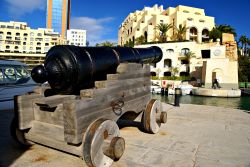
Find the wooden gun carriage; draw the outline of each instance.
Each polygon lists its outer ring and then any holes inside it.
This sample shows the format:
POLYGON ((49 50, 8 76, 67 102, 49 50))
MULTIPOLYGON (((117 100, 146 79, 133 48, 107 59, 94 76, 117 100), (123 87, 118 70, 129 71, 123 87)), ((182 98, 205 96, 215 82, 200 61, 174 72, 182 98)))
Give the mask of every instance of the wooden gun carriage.
POLYGON ((11 132, 13 137, 22 145, 28 145, 31 143, 37 143, 70 153, 84 158, 85 161, 88 166, 110 166, 112 162, 118 160, 122 155, 125 149, 125 141, 120 135, 119 128, 116 122, 121 118, 128 118, 124 116, 132 113, 138 115, 143 112, 142 123, 146 132, 153 133, 157 133, 162 123, 166 123, 167 117, 167 113, 162 111, 162 107, 160 101, 151 98, 150 88, 151 84, 150 75, 150 66, 137 63, 129 63, 125 62, 118 65, 114 74, 106 74, 106 80, 94 81, 94 87, 80 90, 79 94, 68 95, 58 94, 45 97, 44 92, 50 88, 41 86, 36 88, 33 93, 15 97, 15 116, 11 125, 11 132))

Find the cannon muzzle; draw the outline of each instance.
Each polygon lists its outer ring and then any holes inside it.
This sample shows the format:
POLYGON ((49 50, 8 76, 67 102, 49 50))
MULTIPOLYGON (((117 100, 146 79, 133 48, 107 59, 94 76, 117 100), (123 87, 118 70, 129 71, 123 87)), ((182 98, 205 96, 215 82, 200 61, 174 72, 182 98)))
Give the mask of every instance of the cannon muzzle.
POLYGON ((116 72, 116 69, 119 64, 125 62, 148 63, 156 63, 160 61, 162 57, 162 52, 160 48, 155 46, 146 48, 115 47, 81 47, 66 45, 59 45, 51 48, 47 54, 45 60, 44 65, 37 66, 32 70, 31 75, 34 81, 39 83, 43 83, 47 81, 50 85, 51 89, 57 94, 79 94, 80 90, 83 89, 93 87, 95 81, 100 80, 104 80, 107 74, 111 74, 116 72))

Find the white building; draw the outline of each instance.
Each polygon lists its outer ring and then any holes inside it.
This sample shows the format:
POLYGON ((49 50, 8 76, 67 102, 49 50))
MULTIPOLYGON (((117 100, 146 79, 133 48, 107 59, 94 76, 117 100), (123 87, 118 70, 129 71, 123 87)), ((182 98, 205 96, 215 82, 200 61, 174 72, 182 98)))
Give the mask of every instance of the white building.
POLYGON ((193 41, 187 42, 178 42, 154 44, 139 45, 135 47, 141 48, 145 47, 156 46, 160 47, 163 53, 163 57, 161 61, 156 64, 151 66, 151 75, 160 77, 181 76, 190 76, 200 81, 205 87, 210 88, 214 79, 217 78, 220 82, 223 88, 238 88, 238 73, 237 50, 236 44, 233 40, 230 42, 225 42, 225 44, 221 45, 218 43, 206 43, 200 44, 193 41), (193 56, 188 58, 186 55, 190 52, 193 53, 193 56))
POLYGON ((175 8, 174 7, 170 7, 166 9, 163 9, 163 6, 154 5, 153 7, 145 7, 141 10, 137 10, 134 12, 129 14, 126 18, 122 23, 119 29, 118 36, 118 44, 122 46, 127 43, 131 42, 135 43, 137 38, 142 36, 145 38, 145 42, 151 42, 158 41, 159 32, 156 28, 157 25, 161 23, 165 24, 169 24, 173 26, 167 33, 167 40, 170 41, 175 40, 174 38, 176 31, 176 27, 180 25, 187 27, 187 30, 184 36, 184 40, 196 41, 197 43, 207 42, 209 38, 208 33, 215 25, 214 21, 214 17, 209 16, 205 15, 204 9, 197 8, 185 6, 180 5, 175 8))
POLYGON ((62 44, 66 44, 67 41, 61 38, 60 34, 52 29, 41 28, 35 29, 28 27, 27 23, 23 22, 17 22, 12 21, 8 22, 0 22, 0 59, 10 59, 20 61, 27 64, 31 67, 43 63, 45 55, 51 47, 57 45, 62 44))
POLYGON ((69 45, 82 46, 86 46, 86 30, 78 29, 69 29, 71 30, 67 30, 67 37, 68 43, 69 45))

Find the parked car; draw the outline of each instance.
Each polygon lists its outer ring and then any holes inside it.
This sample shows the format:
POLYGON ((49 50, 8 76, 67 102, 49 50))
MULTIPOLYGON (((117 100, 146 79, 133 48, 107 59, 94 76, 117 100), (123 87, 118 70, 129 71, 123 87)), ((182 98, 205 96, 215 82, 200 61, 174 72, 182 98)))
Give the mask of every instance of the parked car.
POLYGON ((9 60, 0 60, 0 110, 13 109, 14 106, 13 101, 15 95, 19 95, 24 94, 28 92, 32 92, 35 86, 37 86, 37 83, 36 83, 32 80, 29 72, 27 69, 27 65, 23 63, 17 61, 9 60))

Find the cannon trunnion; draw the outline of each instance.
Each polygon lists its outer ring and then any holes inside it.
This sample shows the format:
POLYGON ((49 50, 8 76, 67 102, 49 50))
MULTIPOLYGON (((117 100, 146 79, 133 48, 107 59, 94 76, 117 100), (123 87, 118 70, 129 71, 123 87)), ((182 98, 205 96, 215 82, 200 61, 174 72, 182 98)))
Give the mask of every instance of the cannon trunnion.
MULTIPOLYGON (((135 116, 141 116, 142 123, 146 132, 151 133, 157 133, 162 123, 166 123, 167 113, 162 110, 161 103, 157 100, 151 98, 150 88, 151 84, 150 75, 150 69, 149 65, 143 65, 140 63, 123 62, 118 64, 115 69, 111 74, 105 74, 106 80, 90 81, 94 83, 93 87, 86 89, 80 89, 78 94, 58 94, 46 97, 43 93, 54 88, 44 87, 37 87, 33 93, 15 97, 15 117, 12 122, 11 129, 11 133, 15 140, 24 145, 28 145, 32 143, 37 143, 70 153, 82 157, 87 165, 96 167, 109 166, 120 158, 125 150, 125 139, 121 136, 117 121, 123 119, 131 118, 135 116)), ((61 93, 59 89, 55 89, 61 93)))

